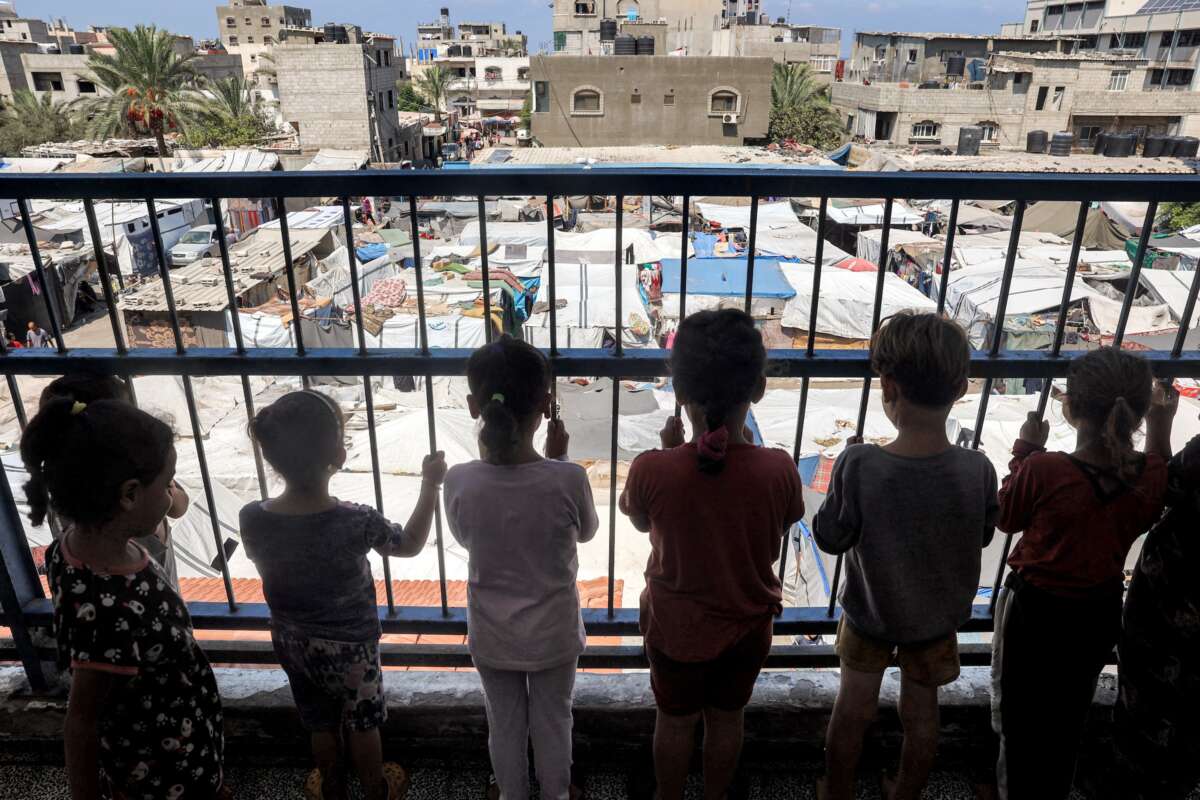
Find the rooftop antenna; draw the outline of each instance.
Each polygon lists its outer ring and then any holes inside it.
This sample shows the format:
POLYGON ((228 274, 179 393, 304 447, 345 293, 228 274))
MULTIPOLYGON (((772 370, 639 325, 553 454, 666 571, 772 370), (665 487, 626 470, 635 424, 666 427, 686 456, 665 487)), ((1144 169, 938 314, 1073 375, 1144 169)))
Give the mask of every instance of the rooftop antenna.
POLYGON ((792 0, 789 0, 788 5, 787 17, 787 21, 789 25, 791 24, 792 0))

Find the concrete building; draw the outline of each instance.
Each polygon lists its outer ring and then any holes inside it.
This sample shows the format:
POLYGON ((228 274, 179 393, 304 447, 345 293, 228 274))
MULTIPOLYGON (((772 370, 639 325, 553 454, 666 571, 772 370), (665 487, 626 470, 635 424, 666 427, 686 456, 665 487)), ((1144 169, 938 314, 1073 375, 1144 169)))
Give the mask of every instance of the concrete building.
POLYGON ((808 25, 792 25, 780 20, 769 24, 742 24, 734 20, 713 33, 711 56, 735 56, 768 57, 779 63, 807 63, 816 72, 832 79, 841 50, 842 29, 808 25))
POLYGON ((39 52, 39 46, 31 42, 0 40, 0 104, 5 104, 12 100, 13 96, 16 91, 30 88, 21 58, 26 54, 39 52))
POLYGON ((984 82, 953 84, 948 88, 921 89, 910 83, 834 83, 831 100, 846 120, 848 132, 860 139, 909 146, 956 145, 961 126, 982 126, 984 147, 1024 149, 1027 134, 1034 130, 1075 132, 1079 146, 1088 147, 1100 131, 1197 135, 1200 131, 1200 93, 1146 90, 1153 81, 1153 69, 1144 58, 1116 53, 1001 53, 992 54, 984 82))
POLYGON ((406 135, 402 133, 395 102, 396 84, 404 74, 403 61, 395 51, 395 40, 381 35, 368 35, 366 43, 346 44, 286 45, 276 46, 273 51, 278 90, 280 115, 297 133, 302 151, 314 152, 322 148, 365 151, 376 161, 397 161, 406 135))
POLYGON ((244 75, 254 76, 260 69, 259 56, 272 50, 276 45, 286 43, 298 44, 315 43, 318 38, 317 30, 312 26, 312 14, 309 9, 285 5, 269 5, 267 0, 230 0, 227 4, 216 6, 217 23, 220 39, 227 52, 241 56, 244 75))
POLYGON ((1069 44, 1057 40, 1019 35, 1007 37, 969 34, 882 32, 856 32, 845 76, 847 82, 898 83, 905 82, 915 84, 930 81, 940 81, 946 77, 950 58, 959 57, 964 58, 964 65, 976 61, 985 62, 995 52, 1044 52, 1069 51, 1069 44))
POLYGON ((477 57, 517 57, 527 55, 527 36, 518 30, 510 35, 504 22, 460 22, 456 31, 450 20, 450 8, 442 7, 438 21, 417 24, 418 38, 413 55, 419 65, 445 60, 457 62, 470 60, 477 57))
POLYGON ((55 40, 50 34, 49 25, 41 20, 21 17, 17 12, 14 2, 0 2, 0 41, 29 42, 49 44, 55 40))
POLYGON ((554 52, 569 55, 599 55, 611 52, 611 42, 601 41, 601 21, 606 20, 619 20, 624 34, 643 35, 635 29, 624 30, 625 23, 649 23, 662 25, 666 49, 656 49, 655 54, 686 47, 688 55, 707 55, 711 52, 713 32, 721 29, 727 13, 726 0, 553 0, 554 52))
POLYGON ((694 145, 739 145, 764 139, 769 127, 771 77, 774 63, 770 58, 675 57, 665 56, 535 56, 532 60, 533 97, 532 134, 543 146, 597 146, 659 144, 694 145))
POLYGON ((515 117, 519 114, 531 90, 531 78, 530 57, 524 56, 515 58, 483 57, 474 59, 470 74, 462 74, 448 86, 449 105, 459 111, 462 117, 481 116, 515 117))

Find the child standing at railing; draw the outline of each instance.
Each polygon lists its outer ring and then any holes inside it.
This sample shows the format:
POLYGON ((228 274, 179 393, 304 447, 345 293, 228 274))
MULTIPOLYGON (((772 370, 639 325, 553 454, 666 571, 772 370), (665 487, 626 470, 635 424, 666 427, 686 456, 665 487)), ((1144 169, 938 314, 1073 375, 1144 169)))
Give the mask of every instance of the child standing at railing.
POLYGON ((68 777, 72 798, 225 798, 222 786, 223 734, 221 704, 213 672, 193 636, 188 609, 159 566, 136 541, 155 532, 173 502, 170 490, 176 464, 171 427, 124 402, 106 400, 88 404, 63 398, 48 399, 22 435, 21 457, 32 478, 25 487, 33 524, 41 524, 50 508, 72 522, 70 529, 47 549, 46 559, 60 659, 71 672, 71 687, 64 736, 68 777))
POLYGON ((966 393, 970 351, 962 328, 933 314, 895 316, 876 333, 871 346, 871 365, 880 378, 884 411, 899 433, 895 440, 884 446, 856 443, 844 450, 834 466, 828 496, 813 522, 816 541, 825 552, 845 554, 846 579, 841 592, 842 612, 836 646, 841 665, 840 686, 828 729, 826 745, 826 776, 818 795, 824 800, 848 800, 854 796, 854 779, 866 732, 877 712, 882 675, 893 662, 899 663, 901 678, 899 712, 904 732, 900 769, 894 781, 884 778, 886 800, 916 800, 929 778, 939 735, 938 688, 955 680, 960 670, 956 632, 969 618, 979 583, 982 548, 992 539, 997 511, 997 477, 984 454, 952 445, 945 432, 952 404, 966 393))
POLYGON ((481 459, 451 468, 446 479, 446 514, 453 537, 469 551, 468 584, 469 648, 483 686, 489 729, 489 752, 502 799, 525 800, 529 797, 528 744, 532 737, 537 776, 543 800, 565 800, 569 797, 572 743, 572 698, 578 657, 586 644, 577 586, 577 544, 591 540, 599 525, 586 471, 581 466, 565 462, 569 437, 561 420, 552 419, 551 373, 546 358, 529 344, 505 337, 474 352, 467 365, 471 417, 483 420, 479 435, 481 459), (532 443, 543 418, 550 419, 544 459, 532 443))
POLYGON ((771 647, 773 619, 782 609, 782 588, 774 568, 786 529, 803 517, 802 483, 791 457, 783 451, 756 447, 744 436, 748 408, 765 394, 765 347, 752 319, 740 310, 703 311, 688 317, 679 327, 669 359, 677 399, 686 410, 694 431, 693 442, 684 444, 682 420, 671 417, 662 433, 663 449, 642 454, 632 463, 620 505, 638 531, 649 532, 652 546, 641 604, 641 620, 658 712, 654 740, 654 756, 659 799, 679 800, 683 795, 698 722, 703 718, 705 797, 723 797, 732 782, 743 742, 743 712, 771 647))
POLYGON ((248 557, 258 566, 271 616, 272 641, 281 665, 287 674, 302 723, 309 731, 317 768, 309 777, 305 791, 312 800, 341 800, 348 797, 343 758, 348 755, 368 800, 385 800, 403 795, 408 778, 398 764, 383 764, 380 728, 386 716, 379 648, 381 634, 375 585, 367 555, 373 549, 382 556, 415 557, 427 541, 445 465, 441 452, 424 458, 421 494, 406 526, 393 525, 373 508, 340 502, 329 494, 329 481, 345 462, 343 417, 336 403, 318 392, 302 391, 288 394, 258 412, 249 429, 266 459, 286 482, 279 497, 246 505, 240 513, 240 528, 248 557))
MULTIPOLYGON (((104 400, 114 400, 130 402, 131 397, 128 386, 118 378, 111 376, 100 376, 87 373, 72 373, 57 379, 47 385, 40 396, 39 407, 43 407, 52 400, 64 398, 88 404, 104 400)), ((172 587, 179 590, 177 566, 169 520, 182 518, 188 511, 190 500, 186 492, 173 480, 169 487, 172 501, 165 517, 152 534, 136 540, 163 569, 172 587)), ((62 520, 69 525, 69 520, 62 520)))
POLYGON ((993 722, 1000 737, 998 780, 1002 798, 1066 798, 1071 789, 1077 754, 1099 674, 1117 643, 1120 626, 1124 562, 1132 545, 1160 516, 1164 503, 1172 422, 1178 399, 1173 389, 1154 383, 1147 361, 1118 349, 1104 348, 1087 354, 1071 364, 1062 405, 1064 417, 1079 433, 1073 453, 1045 452, 1049 424, 1030 414, 1013 449, 1013 460, 1000 492, 1001 515, 997 527, 1008 533, 1024 532, 1008 561, 1012 569, 997 603, 993 649, 993 722), (1132 435, 1147 420, 1146 453, 1135 452, 1132 435))

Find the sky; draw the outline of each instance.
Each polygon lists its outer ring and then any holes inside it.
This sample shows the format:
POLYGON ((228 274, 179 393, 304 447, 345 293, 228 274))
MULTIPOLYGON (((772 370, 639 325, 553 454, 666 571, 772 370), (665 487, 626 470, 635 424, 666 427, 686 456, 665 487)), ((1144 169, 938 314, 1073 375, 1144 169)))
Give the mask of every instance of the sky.
MULTIPOLYGON (((845 33, 844 52, 855 30, 937 31, 975 33, 998 32, 1001 23, 1023 20, 1024 0, 977 0, 973 2, 934 2, 930 0, 838 0, 832 3, 815 0, 765 0, 764 7, 771 17, 790 16, 791 22, 841 27, 845 33)), ((551 45, 551 0, 359 0, 350 4, 340 0, 290 0, 293 5, 311 8, 315 25, 330 21, 354 23, 370 30, 394 34, 403 39, 406 51, 415 38, 415 24, 436 19, 441 6, 450 7, 452 23, 467 20, 506 22, 510 31, 520 30, 528 34, 531 52, 551 45)), ((208 0, 116 0, 105 3, 88 0, 16 0, 19 13, 43 18, 62 17, 75 27, 86 28, 89 24, 129 26, 149 22, 198 39, 217 37, 216 1, 208 0)))

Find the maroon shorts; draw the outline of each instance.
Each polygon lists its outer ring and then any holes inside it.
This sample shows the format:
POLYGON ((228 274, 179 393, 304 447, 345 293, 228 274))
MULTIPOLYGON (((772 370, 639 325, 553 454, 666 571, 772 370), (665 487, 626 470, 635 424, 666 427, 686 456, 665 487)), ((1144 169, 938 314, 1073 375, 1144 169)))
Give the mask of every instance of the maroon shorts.
POLYGON ((712 708, 724 711, 739 711, 749 703, 756 680, 770 651, 772 640, 772 619, 750 632, 715 659, 702 662, 679 662, 648 645, 645 649, 650 662, 651 684, 658 709, 663 713, 674 716, 687 716, 712 708))

